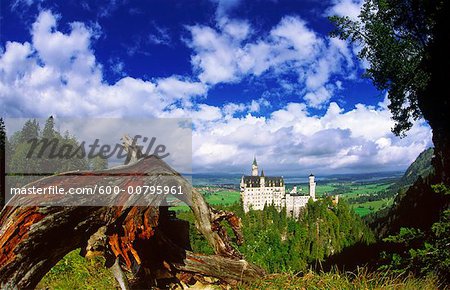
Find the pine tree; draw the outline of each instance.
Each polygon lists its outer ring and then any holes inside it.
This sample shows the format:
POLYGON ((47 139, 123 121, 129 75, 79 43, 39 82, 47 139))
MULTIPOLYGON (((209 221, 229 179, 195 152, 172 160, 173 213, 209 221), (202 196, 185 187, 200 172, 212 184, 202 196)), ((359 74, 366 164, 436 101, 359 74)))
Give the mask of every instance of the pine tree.
POLYGON ((95 158, 91 160, 91 169, 95 171, 107 169, 108 167, 108 160, 105 158, 100 156, 96 156, 95 158))
POLYGON ((46 121, 42 134, 42 137, 46 139, 51 139, 55 137, 54 123, 54 119, 53 116, 50 116, 46 121))
POLYGON ((19 134, 19 138, 18 143, 23 143, 33 139, 35 139, 39 137, 39 130, 40 132, 39 124, 35 119, 31 120, 27 120, 22 128, 21 132, 19 134))

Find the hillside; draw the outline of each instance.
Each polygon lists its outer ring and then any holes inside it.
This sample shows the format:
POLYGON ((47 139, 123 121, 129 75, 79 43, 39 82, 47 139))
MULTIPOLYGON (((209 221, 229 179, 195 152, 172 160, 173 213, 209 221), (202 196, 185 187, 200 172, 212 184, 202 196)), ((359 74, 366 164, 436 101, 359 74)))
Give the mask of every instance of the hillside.
POLYGON ((431 163, 433 156, 434 152, 434 148, 428 148, 419 154, 415 161, 408 167, 404 174, 399 181, 394 184, 390 187, 391 192, 396 193, 400 191, 403 192, 407 190, 417 180, 419 176, 425 178, 433 172, 433 168, 431 163))
MULTIPOLYGON (((390 186, 387 189, 380 197, 385 197, 394 198, 394 207, 403 198, 410 187, 419 179, 425 179, 434 172, 432 164, 432 160, 434 152, 434 148, 428 148, 419 154, 415 161, 410 165, 400 179, 390 186)), ((381 210, 364 217, 367 223, 378 232, 380 231, 380 225, 379 220, 387 219, 387 217, 391 211, 391 207, 386 207, 381 210)), ((377 196, 372 196, 371 199, 377 199, 377 196)))
POLYGON ((424 276, 433 273, 444 281, 450 277, 450 252, 448 248, 450 241, 450 188, 441 183, 431 164, 434 149, 427 149, 419 155, 417 159, 408 169, 400 180, 392 186, 391 190, 397 189, 393 205, 365 218, 370 227, 374 231, 378 241, 369 245, 355 245, 332 257, 325 262, 325 268, 330 269, 336 266, 340 269, 355 269, 361 266, 367 266, 372 270, 388 270, 405 275, 413 274, 424 276))
POLYGON ((397 194, 395 198, 394 205, 390 208, 379 212, 375 215, 368 219, 372 229, 377 233, 379 237, 384 237, 390 234, 395 234, 403 227, 411 227, 426 231, 430 229, 431 225, 439 219, 440 214, 446 207, 448 201, 448 197, 441 193, 439 193, 433 188, 433 184, 437 183, 431 162, 433 157, 433 148, 429 148, 420 154, 414 162, 410 165, 401 179, 391 187, 391 190, 395 190, 397 194))

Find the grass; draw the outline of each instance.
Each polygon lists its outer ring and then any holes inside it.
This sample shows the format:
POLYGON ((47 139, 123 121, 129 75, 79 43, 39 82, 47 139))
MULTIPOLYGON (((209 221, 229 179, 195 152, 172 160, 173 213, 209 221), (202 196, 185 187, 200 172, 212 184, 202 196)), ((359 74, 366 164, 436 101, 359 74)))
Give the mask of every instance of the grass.
POLYGON ((356 206, 354 207, 353 208, 354 212, 360 216, 361 217, 365 216, 373 212, 374 212, 374 211, 368 208, 361 206, 356 206))
MULTIPOLYGON (((320 184, 316 186, 316 195, 318 196, 322 196, 322 195, 331 193, 334 190, 340 187, 339 186, 338 184, 326 184, 320 185, 320 184)), ((306 192, 308 192, 307 190, 306 192)))
POLYGON ((360 268, 357 273, 345 272, 347 273, 340 273, 336 271, 318 273, 310 272, 300 276, 291 273, 275 274, 269 275, 264 278, 252 283, 239 285, 238 289, 393 289, 397 290, 404 289, 438 289, 439 285, 436 277, 416 278, 411 276, 403 277, 391 275, 387 273, 367 272, 364 268, 360 268))
POLYGON ((388 187, 392 185, 392 183, 371 183, 367 184, 350 185, 350 190, 344 195, 353 195, 368 194, 372 194, 377 192, 386 190, 388 187))
POLYGON ((353 209, 358 215, 363 216, 377 211, 385 207, 392 205, 394 199, 393 198, 389 198, 389 199, 385 198, 385 199, 378 200, 361 203, 353 206, 353 209))
MULTIPOLYGON (((230 205, 235 203, 239 201, 240 197, 240 192, 232 190, 225 189, 221 189, 217 191, 203 192, 203 193, 207 202, 211 205, 230 205)), ((179 205, 171 207, 170 210, 183 212, 184 211, 189 211, 189 207, 187 205, 183 204, 184 205, 179 205)))
POLYGON ((104 265, 104 257, 97 257, 88 260, 79 255, 79 249, 69 253, 52 268, 44 277, 36 287, 38 289, 117 289, 118 285, 113 275, 104 265))
MULTIPOLYGON (((393 183, 391 182, 358 183, 350 182, 340 182, 338 183, 334 182, 326 183, 322 183, 318 182, 316 188, 316 196, 320 197, 326 194, 335 194, 337 190, 337 192, 344 191, 339 195, 345 196, 368 195, 383 191, 389 188, 393 183)), ((309 192, 308 185, 299 186, 306 195, 309 192)))
POLYGON ((214 205, 219 205, 217 204, 224 205, 230 205, 239 201, 240 197, 240 192, 236 191, 228 190, 222 190, 217 192, 216 192, 206 196, 206 200, 209 204, 214 205))
MULTIPOLYGON (((309 272, 303 275, 296 275, 292 273, 271 274, 251 283, 243 283, 232 288, 243 289, 397 289, 435 289, 442 288, 443 285, 439 285, 435 277, 417 278, 410 276, 404 277, 392 275, 387 272, 369 272, 364 268, 359 268, 357 273, 332 271, 319 273, 309 272)), ((69 253, 46 274, 42 281, 38 284, 37 289, 118 289, 118 285, 110 271, 103 266, 104 260, 100 258, 88 260, 80 256, 77 250, 69 253)))

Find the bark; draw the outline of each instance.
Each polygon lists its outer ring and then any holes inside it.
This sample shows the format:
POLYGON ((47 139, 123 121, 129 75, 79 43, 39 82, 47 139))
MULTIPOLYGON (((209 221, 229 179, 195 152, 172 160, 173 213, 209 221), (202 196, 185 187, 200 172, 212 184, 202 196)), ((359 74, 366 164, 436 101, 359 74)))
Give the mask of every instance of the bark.
POLYGON ((6 166, 6 142, 7 142, 6 138, 6 134, 3 132, 1 132, 0 137, 0 211, 3 207, 5 202, 5 192, 6 184, 5 180, 6 166))
MULTIPOLYGON (((230 239, 220 221, 227 221, 236 235, 238 243, 242 242, 241 226, 240 219, 232 213, 213 209, 205 201, 200 193, 189 185, 186 180, 157 157, 149 156, 129 165, 96 173, 88 172, 71 172, 45 178, 28 185, 43 188, 57 184, 66 188, 77 185, 107 184, 120 186, 127 185, 157 185, 163 176, 166 184, 181 186, 186 194, 178 197, 185 201, 192 198, 192 208, 198 229, 205 237, 217 255, 209 256, 191 253, 184 237, 180 237, 181 233, 189 233, 185 230, 175 230, 181 221, 174 219, 165 207, 153 206, 136 206, 136 202, 151 202, 152 205, 163 199, 164 195, 156 195, 139 200, 133 200, 127 195, 110 196, 108 202, 116 202, 122 206, 6 206, 0 214, 0 288, 33 288, 49 270, 67 253, 77 248, 83 248, 82 254, 88 256, 103 254, 107 260, 107 266, 111 267, 119 260, 123 268, 133 272, 136 277, 135 286, 140 283, 159 284, 166 280, 170 283, 186 283, 193 279, 202 279, 206 276, 216 277, 221 282, 234 283, 261 277, 264 273, 261 269, 242 260, 242 255, 231 245, 230 239)), ((22 199, 21 195, 12 199, 22 199)))
POLYGON ((435 157, 433 160, 433 164, 437 178, 441 182, 450 185, 450 123, 449 119, 450 109, 450 88, 448 85, 448 73, 446 73, 450 65, 450 59, 449 55, 450 49, 450 5, 449 1, 443 1, 442 6, 437 13, 433 30, 433 39, 427 49, 428 53, 423 62, 424 69, 429 73, 430 79, 425 90, 419 96, 419 105, 424 117, 428 122, 433 132, 433 141, 435 148, 435 157))

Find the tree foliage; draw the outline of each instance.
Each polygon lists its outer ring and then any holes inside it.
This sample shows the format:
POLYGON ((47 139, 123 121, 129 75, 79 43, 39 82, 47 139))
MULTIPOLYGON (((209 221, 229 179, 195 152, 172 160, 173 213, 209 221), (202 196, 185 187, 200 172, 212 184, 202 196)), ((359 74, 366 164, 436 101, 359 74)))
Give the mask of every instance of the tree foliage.
MULTIPOLYGON (((443 204, 444 210, 436 210, 439 214, 432 224, 427 226, 414 225, 413 223, 407 224, 403 222, 403 226, 383 239, 385 251, 381 252, 380 258, 377 262, 379 270, 385 271, 388 270, 398 274, 402 274, 406 276, 412 274, 424 276, 433 275, 441 278, 442 282, 450 282, 450 252, 449 248, 450 242, 450 207, 448 201, 450 194, 450 189, 442 183, 432 186, 432 190, 437 194, 448 200, 443 204)), ((416 211, 416 215, 422 219, 421 213, 416 211)))
MULTIPOLYGON (((329 256, 335 254, 356 243, 370 243, 375 240, 371 231, 343 200, 337 206, 333 206, 330 198, 315 202, 309 202, 298 220, 287 216, 285 210, 279 211, 273 206, 269 205, 262 211, 251 210, 247 213, 243 212, 242 205, 237 204, 227 207, 227 210, 231 210, 241 217, 243 225, 243 231, 245 242, 239 249, 247 259, 271 272, 306 271, 311 266, 316 267, 329 256)), ((200 238, 195 228, 191 226, 191 243, 194 251, 210 253, 211 251, 204 240, 200 238)), ((177 215, 184 219, 192 219, 191 214, 183 212, 177 215)))
POLYGON ((103 158, 95 158, 90 160, 85 156, 70 156, 68 149, 74 151, 81 145, 75 136, 71 136, 68 131, 63 135, 55 129, 55 122, 53 117, 49 117, 46 121, 42 131, 37 120, 33 119, 25 122, 21 130, 13 133, 9 142, 5 138, 7 150, 6 159, 7 172, 11 175, 15 175, 12 181, 14 186, 22 186, 34 180, 41 178, 38 174, 34 176, 27 174, 21 176, 22 173, 37 173, 52 174, 68 171, 77 170, 85 170, 90 169, 97 170, 106 169, 108 166, 108 161, 103 158), (49 145, 40 156, 41 145, 36 146, 34 151, 32 150, 33 144, 30 140, 37 140, 37 144, 43 140, 49 141, 49 145), (57 157, 52 157, 52 152, 60 153, 65 158, 57 157), (31 157, 29 155, 31 151, 33 153, 31 157))
POLYGON ((389 107, 396 122, 393 132, 399 135, 403 134, 412 127, 412 120, 416 120, 422 116, 422 110, 419 99, 423 94, 430 80, 431 73, 426 64, 431 55, 430 44, 434 41, 435 35, 434 29, 437 17, 443 8, 445 1, 441 0, 426 1, 422 0, 366 0, 363 5, 358 20, 353 20, 348 17, 333 16, 329 18, 336 24, 336 30, 332 32, 332 36, 336 36, 342 39, 348 39, 360 48, 359 57, 367 62, 369 66, 366 70, 366 74, 380 90, 387 90, 390 101, 389 107))

